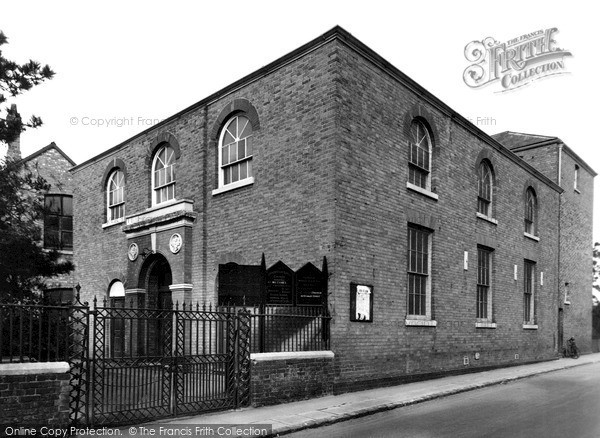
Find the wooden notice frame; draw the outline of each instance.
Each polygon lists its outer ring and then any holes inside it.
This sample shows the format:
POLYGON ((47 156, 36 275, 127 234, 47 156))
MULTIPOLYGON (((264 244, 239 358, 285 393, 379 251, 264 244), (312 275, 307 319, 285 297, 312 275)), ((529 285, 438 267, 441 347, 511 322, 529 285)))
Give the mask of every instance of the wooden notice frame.
POLYGON ((350 321, 357 322, 373 322, 373 286, 364 284, 350 283, 350 321))
POLYGON ((293 270, 286 265, 281 261, 279 261, 268 269, 266 275, 266 304, 279 305, 294 305, 294 293, 295 279, 293 270))

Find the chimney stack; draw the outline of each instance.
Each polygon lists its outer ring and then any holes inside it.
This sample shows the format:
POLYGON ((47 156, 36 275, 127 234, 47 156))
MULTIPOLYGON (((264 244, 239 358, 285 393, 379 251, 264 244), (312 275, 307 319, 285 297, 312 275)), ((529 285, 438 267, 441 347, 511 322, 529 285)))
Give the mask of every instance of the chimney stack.
MULTIPOLYGON (((14 141, 10 143, 9 142, 6 158, 10 160, 19 160, 23 157, 21 156, 20 141, 20 131, 14 141)), ((20 115, 17 111, 17 107, 16 104, 12 104, 7 116, 7 120, 10 125, 10 121, 20 119, 20 115)))

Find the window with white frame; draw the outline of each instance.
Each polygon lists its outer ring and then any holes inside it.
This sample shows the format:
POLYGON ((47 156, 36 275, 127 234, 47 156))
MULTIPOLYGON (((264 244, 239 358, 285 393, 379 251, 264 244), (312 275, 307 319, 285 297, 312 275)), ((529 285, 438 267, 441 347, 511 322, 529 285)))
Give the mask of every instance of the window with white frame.
POLYGON ((223 129, 219 141, 219 187, 224 187, 230 185, 242 184, 244 182, 250 181, 253 175, 252 164, 252 126, 249 119, 242 115, 237 115, 228 120, 223 129))
POLYGON ((160 204, 170 200, 175 199, 175 174, 174 167, 176 158, 174 149, 168 144, 159 149, 154 158, 152 170, 153 204, 155 205, 160 204))
POLYGON ((125 200, 124 196, 125 180, 124 173, 119 169, 115 169, 110 175, 107 182, 107 221, 110 223, 124 218, 125 210, 125 200))
POLYGON ((525 260, 524 265, 524 292, 523 296, 524 320, 524 324, 532 325, 535 324, 535 263, 531 261, 525 260))
POLYGON ((526 195, 525 216, 524 222, 525 224, 525 232, 531 235, 535 235, 537 230, 536 231, 537 208, 537 199, 535 193, 531 187, 527 189, 526 195))
POLYGON ((486 248, 478 247, 477 274, 477 304, 476 319, 488 321, 492 320, 492 292, 491 285, 492 251, 486 248))
POLYGON ((431 242, 430 240, 431 232, 425 229, 413 226, 408 226, 408 257, 407 270, 408 292, 408 318, 413 319, 431 319, 431 294, 430 271, 430 261, 431 253, 430 248, 431 242))
POLYGON ((409 180, 408 182, 424 189, 429 190, 430 186, 431 157, 432 145, 430 133, 424 122, 418 119, 414 119, 411 124, 409 150, 409 180))
POLYGON ((577 165, 575 165, 574 172, 574 190, 578 191, 579 190, 578 186, 579 176, 579 166, 577 165))
POLYGON ((485 216, 492 217, 492 173, 491 168, 488 162, 484 160, 480 164, 478 170, 478 212, 485 216))

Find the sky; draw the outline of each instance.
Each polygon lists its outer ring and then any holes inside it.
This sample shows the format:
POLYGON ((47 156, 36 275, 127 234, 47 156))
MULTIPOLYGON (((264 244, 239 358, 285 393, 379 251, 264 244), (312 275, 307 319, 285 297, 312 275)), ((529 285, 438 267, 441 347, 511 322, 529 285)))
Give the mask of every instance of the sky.
MULTIPOLYGON (((338 24, 488 134, 507 130, 559 137, 596 171, 600 171, 600 151, 597 133, 600 93, 597 75, 600 63, 594 31, 598 23, 589 9, 556 1, 514 1, 492 2, 470 1, 317 1, 289 2, 264 0, 216 2, 170 1, 22 2, 0 0, 0 28, 9 38, 2 55, 19 62, 32 59, 51 66, 57 76, 12 101, 25 119, 34 114, 43 118, 43 127, 23 133, 21 146, 24 157, 53 141, 78 164, 120 143, 326 32, 338 24), (506 93, 498 83, 479 88, 467 87, 462 74, 471 63, 465 57, 466 45, 490 37, 502 43, 537 31, 556 27, 555 44, 573 55, 564 59, 564 74, 548 77, 506 93)), ((600 242, 600 202, 594 204, 594 240, 600 242)), ((594 190, 599 194, 599 177, 594 190)))

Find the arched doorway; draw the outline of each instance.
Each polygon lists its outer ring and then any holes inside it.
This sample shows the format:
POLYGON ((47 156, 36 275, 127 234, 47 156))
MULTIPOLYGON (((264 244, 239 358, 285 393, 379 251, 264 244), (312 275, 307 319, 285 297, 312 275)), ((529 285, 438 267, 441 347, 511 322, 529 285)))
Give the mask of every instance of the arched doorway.
POLYGON ((170 266, 165 257, 160 254, 152 254, 145 262, 140 273, 140 287, 146 290, 145 303, 142 304, 149 310, 145 317, 146 321, 142 321, 145 331, 144 342, 145 346, 144 350, 148 356, 161 356, 166 353, 170 353, 172 341, 172 316, 171 312, 172 306, 172 302, 171 291, 169 287, 172 283, 172 274, 170 266))

